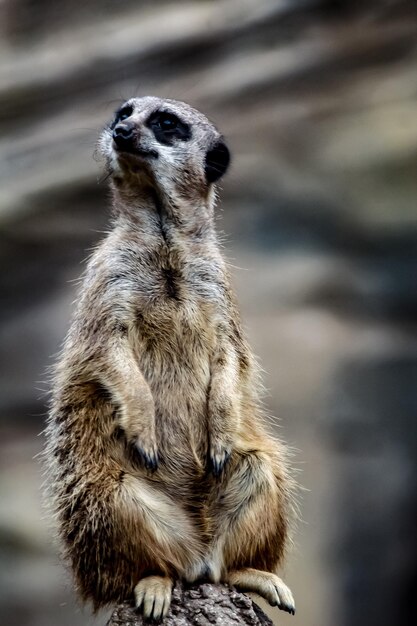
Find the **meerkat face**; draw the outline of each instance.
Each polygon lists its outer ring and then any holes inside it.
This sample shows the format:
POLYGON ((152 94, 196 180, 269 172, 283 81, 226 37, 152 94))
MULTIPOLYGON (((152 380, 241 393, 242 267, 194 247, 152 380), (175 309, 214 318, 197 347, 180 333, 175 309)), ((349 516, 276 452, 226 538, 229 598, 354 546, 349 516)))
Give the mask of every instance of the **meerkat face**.
POLYGON ((140 184, 144 179, 163 188, 177 186, 184 194, 189 186, 207 193, 207 187, 218 180, 227 170, 230 159, 229 151, 221 135, 203 114, 182 102, 151 97, 129 99, 118 109, 112 122, 103 132, 98 146, 106 159, 109 170, 115 180, 124 181, 132 185, 140 184))

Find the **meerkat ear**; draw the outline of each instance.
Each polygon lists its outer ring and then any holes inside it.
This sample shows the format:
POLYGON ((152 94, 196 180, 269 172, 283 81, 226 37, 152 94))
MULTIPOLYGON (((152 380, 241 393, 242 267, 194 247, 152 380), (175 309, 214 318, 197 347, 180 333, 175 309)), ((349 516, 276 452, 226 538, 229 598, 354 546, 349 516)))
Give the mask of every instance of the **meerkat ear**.
POLYGON ((214 146, 207 152, 205 160, 205 169, 206 179, 209 184, 215 182, 223 176, 228 168, 230 160, 230 154, 229 150, 223 141, 224 140, 218 140, 214 146))

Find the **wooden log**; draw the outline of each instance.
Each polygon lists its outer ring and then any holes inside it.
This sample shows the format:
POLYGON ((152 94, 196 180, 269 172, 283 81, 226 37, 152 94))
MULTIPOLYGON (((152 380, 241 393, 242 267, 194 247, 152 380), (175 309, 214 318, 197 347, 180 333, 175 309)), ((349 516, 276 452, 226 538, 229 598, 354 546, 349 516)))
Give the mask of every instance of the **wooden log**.
MULTIPOLYGON (((225 626, 229 625, 238 626, 273 626, 273 623, 253 601, 250 597, 227 585, 216 585, 204 583, 187 587, 178 582, 174 587, 171 606, 168 616, 162 622, 163 626, 225 626)), ((143 626, 147 623, 131 604, 127 602, 115 608, 107 626, 143 626)))

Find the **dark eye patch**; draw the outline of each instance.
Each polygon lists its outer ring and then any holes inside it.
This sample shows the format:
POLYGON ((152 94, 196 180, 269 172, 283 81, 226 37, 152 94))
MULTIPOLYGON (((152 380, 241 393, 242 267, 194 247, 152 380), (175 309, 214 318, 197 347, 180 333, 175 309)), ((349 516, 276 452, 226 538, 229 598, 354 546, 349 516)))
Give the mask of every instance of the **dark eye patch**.
POLYGON ((172 145, 175 140, 188 141, 191 137, 191 133, 190 126, 178 118, 175 114, 164 111, 156 111, 149 117, 146 123, 148 127, 152 130, 158 142, 167 145, 172 145))
POLYGON ((125 104, 116 112, 115 117, 110 127, 112 130, 116 125, 116 124, 123 120, 127 119, 132 115, 133 111, 133 106, 131 105, 125 104))

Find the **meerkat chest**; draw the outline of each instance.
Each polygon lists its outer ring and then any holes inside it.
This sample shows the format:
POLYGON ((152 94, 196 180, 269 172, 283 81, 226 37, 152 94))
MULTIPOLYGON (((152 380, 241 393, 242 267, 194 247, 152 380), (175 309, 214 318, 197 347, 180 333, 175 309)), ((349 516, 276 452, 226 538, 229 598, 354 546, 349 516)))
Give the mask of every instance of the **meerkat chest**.
POLYGON ((142 256, 135 284, 135 313, 138 338, 149 349, 153 348, 161 350, 165 348, 172 354, 173 347, 183 355, 189 348, 195 355, 196 348, 209 350, 214 340, 214 332, 222 306, 224 291, 221 269, 217 263, 201 250, 162 247, 142 256))
POLYGON ((156 318, 162 316, 172 317, 178 315, 182 318, 186 314, 197 310, 213 314, 221 301, 224 293, 224 282, 222 272, 218 262, 207 254, 203 250, 184 247, 169 247, 161 244, 157 249, 148 251, 141 259, 136 282, 138 305, 141 310, 156 318))

